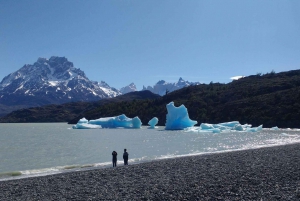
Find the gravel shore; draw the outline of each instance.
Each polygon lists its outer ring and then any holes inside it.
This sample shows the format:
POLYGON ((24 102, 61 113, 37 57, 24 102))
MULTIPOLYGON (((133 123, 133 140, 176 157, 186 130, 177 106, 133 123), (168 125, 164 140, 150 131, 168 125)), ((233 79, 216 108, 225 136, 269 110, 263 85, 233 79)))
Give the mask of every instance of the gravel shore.
POLYGON ((0 200, 78 200, 300 200, 300 144, 289 145, 234 152, 185 157, 173 159, 169 159, 145 163, 126 166, 121 165, 116 168, 110 168, 68 173, 0 182, 0 200))

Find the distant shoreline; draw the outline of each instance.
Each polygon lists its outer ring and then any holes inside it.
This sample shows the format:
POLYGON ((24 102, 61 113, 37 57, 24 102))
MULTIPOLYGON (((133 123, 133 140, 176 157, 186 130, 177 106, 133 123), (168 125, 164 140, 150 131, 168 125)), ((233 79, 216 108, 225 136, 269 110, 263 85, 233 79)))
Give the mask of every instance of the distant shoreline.
POLYGON ((92 170, 65 173, 61 174, 6 181, 0 181, 0 200, 89 200, 109 199, 116 200, 181 200, 185 199, 192 200, 214 200, 219 199, 226 200, 260 200, 258 199, 271 200, 277 199, 284 200, 300 200, 300 143, 295 144, 240 151, 167 159, 125 166, 121 165, 116 168, 107 168, 92 170))

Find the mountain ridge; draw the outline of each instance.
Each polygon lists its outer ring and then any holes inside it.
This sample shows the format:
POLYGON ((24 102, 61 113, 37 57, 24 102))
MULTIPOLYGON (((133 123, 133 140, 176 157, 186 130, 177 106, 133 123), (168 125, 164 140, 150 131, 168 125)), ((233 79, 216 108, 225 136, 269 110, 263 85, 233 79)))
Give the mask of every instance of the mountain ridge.
POLYGON ((154 93, 161 95, 161 96, 166 95, 166 94, 182 88, 195 85, 199 85, 201 83, 199 82, 192 82, 186 81, 180 77, 178 81, 173 83, 171 82, 166 82, 165 80, 161 80, 156 83, 153 87, 151 86, 150 86, 145 87, 144 85, 142 90, 148 90, 154 93))
MULTIPOLYGON (((116 116, 121 114, 125 114, 130 117, 138 116, 145 126, 150 119, 156 116, 159 120, 158 125, 164 126, 166 119, 166 104, 172 101, 178 106, 184 104, 188 110, 190 119, 198 121, 200 123, 216 123, 239 120, 242 124, 247 123, 256 126, 263 124, 264 127, 270 127, 277 126, 283 128, 300 128, 300 115, 298 111, 300 110, 300 70, 291 71, 276 73, 270 73, 263 75, 253 75, 225 84, 217 83, 203 84, 186 87, 169 93, 164 96, 158 96, 151 99, 147 98, 142 100, 135 99, 112 102, 108 101, 104 104, 93 107, 82 106, 81 110, 70 110, 74 118, 68 122, 74 125, 81 118, 94 119, 102 117, 116 116)), ((23 111, 19 111, 19 115, 16 111, 14 117, 10 115, 0 119, 1 122, 14 122, 18 116, 24 115, 23 111)), ((62 109, 56 106, 54 116, 50 117, 49 122, 57 117, 62 109)), ((39 110, 37 107, 30 110, 39 110)), ((71 103, 76 105, 78 103, 71 103)))
MULTIPOLYGON (((112 98, 124 94, 137 91, 135 84, 133 82, 127 86, 123 87, 119 90, 113 87, 111 87, 104 81, 99 82, 90 80, 86 77, 85 73, 79 68, 74 67, 73 63, 64 57, 53 56, 48 59, 40 57, 34 64, 26 64, 18 70, 4 77, 0 83, 0 116, 3 116, 17 109, 26 108, 51 104, 62 104, 67 102, 88 101, 95 101, 106 98, 112 98)), ((164 84, 158 84, 162 81, 160 81, 152 87, 148 86, 149 90, 157 94, 164 95, 166 91, 170 92, 190 85, 191 83, 180 78, 178 82, 174 83, 168 83, 164 81, 164 84)))

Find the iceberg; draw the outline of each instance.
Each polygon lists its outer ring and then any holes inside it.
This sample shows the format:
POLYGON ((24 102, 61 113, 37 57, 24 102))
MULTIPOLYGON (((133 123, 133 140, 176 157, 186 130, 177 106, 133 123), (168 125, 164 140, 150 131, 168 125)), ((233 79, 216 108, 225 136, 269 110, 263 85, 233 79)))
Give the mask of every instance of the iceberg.
POLYGON ((130 127, 135 128, 141 128, 142 123, 140 119, 138 118, 140 117, 134 117, 132 120, 132 126, 130 127))
POLYGON ((78 124, 81 124, 86 123, 87 125, 88 121, 84 116, 83 118, 78 121, 78 124))
POLYGON ((200 123, 202 124, 198 127, 189 127, 184 129, 186 133, 187 132, 208 132, 213 133, 232 132, 236 132, 234 131, 241 132, 258 132, 262 130, 263 129, 263 125, 261 125, 257 127, 252 127, 252 125, 248 124, 240 124, 239 121, 233 121, 231 122, 227 122, 216 124, 200 123))
POLYGON ((269 130, 279 130, 279 129, 276 125, 275 127, 273 127, 269 130))
POLYGON ((184 105, 177 107, 174 106, 174 102, 171 102, 166 106, 167 108, 166 123, 165 130, 182 130, 186 128, 194 126, 196 123, 197 125, 197 121, 191 120, 189 117, 187 109, 184 105))
POLYGON ((148 125, 150 125, 149 129, 150 128, 155 128, 155 126, 158 122, 158 118, 157 117, 153 117, 148 123, 148 125))
POLYGON ((99 127, 98 128, 115 128, 119 127, 128 128, 141 128, 142 123, 140 119, 138 117, 130 118, 129 118, 125 115, 123 114, 118 116, 112 117, 106 117, 88 121, 84 118, 79 120, 78 123, 72 128, 77 128, 81 127, 88 128, 97 128, 96 126, 101 126, 99 127))
POLYGON ((259 125, 261 126, 251 128, 247 128, 246 131, 249 132, 257 132, 262 130, 262 125, 259 125))
POLYGON ((103 128, 99 125, 95 125, 84 123, 77 123, 77 124, 72 126, 73 129, 96 129, 103 128))
POLYGON ((102 128, 102 127, 98 125, 94 125, 88 124, 89 121, 85 118, 83 118, 79 120, 77 124, 72 126, 73 129, 97 129, 102 128))

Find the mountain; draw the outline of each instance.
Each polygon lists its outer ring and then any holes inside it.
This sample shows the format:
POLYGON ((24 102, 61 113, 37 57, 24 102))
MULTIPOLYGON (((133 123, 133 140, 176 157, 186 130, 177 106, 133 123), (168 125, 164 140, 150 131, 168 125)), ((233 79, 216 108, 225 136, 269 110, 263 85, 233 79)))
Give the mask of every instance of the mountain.
POLYGON ((83 71, 74 67, 73 63, 69 61, 64 57, 54 57, 54 56, 49 59, 44 58, 40 58, 32 65, 29 64, 25 65, 17 71, 6 76, 0 83, 0 116, 2 111, 6 112, 20 108, 22 108, 52 104, 60 104, 68 102, 83 101, 94 101, 106 98, 116 97, 122 93, 104 82, 97 82, 89 80, 83 71), (7 109, 2 109, 4 107, 7 109))
POLYGON ((137 91, 136 85, 133 83, 132 83, 129 85, 121 88, 120 91, 123 95, 124 94, 131 92, 137 91))
POLYGON ((270 127, 277 126, 281 128, 300 128, 300 70, 294 70, 280 73, 268 73, 264 75, 253 75, 225 84, 215 83, 195 85, 187 87, 171 92, 164 96, 155 95, 147 91, 133 92, 110 99, 106 99, 93 103, 67 103, 71 105, 55 105, 25 109, 16 111, 0 119, 1 122, 17 122, 66 121, 74 117, 69 123, 76 124, 80 118, 84 117, 90 120, 102 117, 107 117, 125 114, 129 117, 133 117, 138 116, 145 126, 151 118, 156 117, 159 119, 158 125, 164 126, 166 121, 166 105, 173 100, 176 106, 183 104, 187 107, 191 119, 196 120, 200 123, 217 123, 237 120, 243 124, 247 123, 256 126, 263 124, 264 127, 270 127), (104 102, 106 100, 105 104, 99 104, 104 102), (119 101, 111 101, 117 99, 119 101))
POLYGON ((143 90, 148 90, 152 92, 161 95, 159 96, 167 95, 165 94, 182 88, 194 85, 198 85, 201 83, 197 82, 191 82, 183 80, 180 76, 178 82, 173 83, 169 83, 163 80, 161 80, 154 85, 153 87, 149 86, 147 87, 143 86, 143 90))
MULTIPOLYGON (((0 118, 0 122, 5 123, 15 123, 20 122, 18 123, 33 122, 67 122, 73 119, 78 118, 78 116, 82 116, 84 112, 88 111, 93 110, 103 105, 111 103, 129 102, 133 101, 144 100, 152 100, 160 97, 160 96, 149 91, 135 91, 137 92, 132 92, 122 95, 108 99, 102 99, 98 101, 88 102, 72 102, 66 103, 59 105, 52 104, 39 107, 35 107, 22 109, 14 111, 4 117, 0 118)), ((97 114, 98 116, 102 114, 97 114)))

